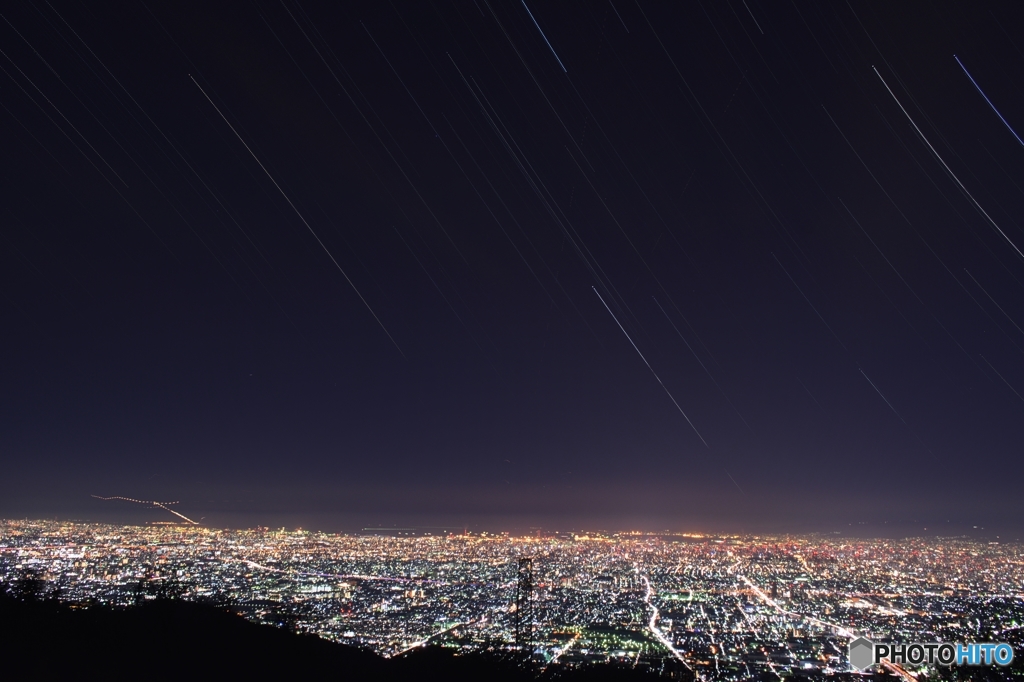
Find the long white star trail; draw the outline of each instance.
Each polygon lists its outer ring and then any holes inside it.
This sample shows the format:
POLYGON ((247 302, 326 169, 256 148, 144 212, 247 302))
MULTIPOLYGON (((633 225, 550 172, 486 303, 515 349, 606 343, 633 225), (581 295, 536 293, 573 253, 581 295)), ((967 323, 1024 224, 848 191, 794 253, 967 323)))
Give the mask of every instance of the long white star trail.
POLYGON ((591 286, 595 293, 633 347, 664 391, 706 447, 710 448, 707 442, 700 433, 682 408, 646 359, 605 301, 596 288, 591 286))
POLYGON ((535 26, 539 32, 555 58, 558 62, 563 71, 567 73, 567 70, 562 61, 548 39, 537 21, 527 5, 526 5, 525 0, 520 0, 529 15, 535 26))
POLYGON ((935 157, 942 165, 964 194, 984 217, 1005 239, 1023 260, 1024 254, 987 212, 983 208, 940 155, 921 130, 876 68, 872 66, 874 71, 922 140, 930 150, 935 157))
POLYGON ((197 81, 190 75, 189 77, 247 150, 274 185, 292 209, 316 240, 357 295, 399 352, 404 357, 406 356, 391 334, 336 259, 289 197, 254 152, 197 81))
POLYGON ((872 387, 878 394, 897 417, 906 425, 906 422, 897 410, 892 405, 880 390, 862 369, 858 368, 859 371, 872 387))
POLYGON ((960 66, 977 90, 989 105, 1006 127, 1022 146, 1024 146, 1024 142, 995 106, 978 84, 956 54, 954 58, 960 66))

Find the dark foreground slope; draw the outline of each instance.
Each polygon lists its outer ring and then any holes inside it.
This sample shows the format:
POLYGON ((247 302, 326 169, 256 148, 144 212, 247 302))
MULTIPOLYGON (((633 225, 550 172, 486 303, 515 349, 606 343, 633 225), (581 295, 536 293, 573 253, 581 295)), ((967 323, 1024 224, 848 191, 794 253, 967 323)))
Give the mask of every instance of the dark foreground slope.
MULTIPOLYGON (((254 624, 224 608, 176 600, 154 600, 124 610, 98 606, 78 609, 53 600, 17 599, 0 589, 0 680, 194 680, 335 680, 341 682, 381 681, 531 682, 539 678, 498 657, 483 654, 455 656, 447 649, 423 648, 401 657, 386 659, 366 651, 267 625, 254 624)), ((635 669, 598 666, 572 671, 548 669, 539 679, 548 682, 653 682, 659 679, 693 680, 685 670, 666 677, 635 669)), ((1021 670, 1015 665, 1014 670, 978 669, 944 670, 937 680, 1010 681, 1021 670)), ((793 682, 866 682, 898 679, 886 674, 862 675, 847 673, 829 676, 795 672, 793 682)))
MULTIPOLYGON (((276 627, 255 624, 218 607, 173 600, 150 601, 129 609, 75 608, 53 601, 22 600, 0 595, 0 679, 203 680, 276 680, 330 679, 345 682, 415 680, 526 682, 534 677, 504 661, 481 655, 456 657, 446 650, 428 647, 396 659, 385 659, 371 653, 308 635, 294 634, 276 627)), ((653 678, 635 671, 594 670, 569 676, 565 680, 645 680, 653 678)))

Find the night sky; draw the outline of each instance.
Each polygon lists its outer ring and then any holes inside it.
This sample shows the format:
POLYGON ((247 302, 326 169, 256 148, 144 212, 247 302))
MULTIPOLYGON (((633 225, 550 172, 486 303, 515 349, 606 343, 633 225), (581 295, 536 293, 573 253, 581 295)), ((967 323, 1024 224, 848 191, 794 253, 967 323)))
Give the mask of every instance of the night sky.
POLYGON ((147 2, 27 3, 5 8, 0 26, 0 204, 0 516, 134 521, 173 520, 167 512, 90 495, 181 502, 175 509, 213 526, 290 525, 345 531, 374 526, 887 532, 1024 531, 1024 256, 1024 146, 1012 129, 1024 135, 1024 5, 1011 2, 564 2, 472 0, 398 3, 147 2))

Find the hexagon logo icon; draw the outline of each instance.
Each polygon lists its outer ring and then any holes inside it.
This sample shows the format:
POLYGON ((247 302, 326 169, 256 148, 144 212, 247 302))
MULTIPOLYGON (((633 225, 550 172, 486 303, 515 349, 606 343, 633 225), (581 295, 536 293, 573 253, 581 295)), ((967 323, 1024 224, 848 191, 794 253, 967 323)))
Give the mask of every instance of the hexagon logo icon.
POLYGON ((849 643, 848 656, 851 666, 859 671, 863 671, 873 665, 874 661, 874 645, 872 641, 864 637, 859 637, 849 643))

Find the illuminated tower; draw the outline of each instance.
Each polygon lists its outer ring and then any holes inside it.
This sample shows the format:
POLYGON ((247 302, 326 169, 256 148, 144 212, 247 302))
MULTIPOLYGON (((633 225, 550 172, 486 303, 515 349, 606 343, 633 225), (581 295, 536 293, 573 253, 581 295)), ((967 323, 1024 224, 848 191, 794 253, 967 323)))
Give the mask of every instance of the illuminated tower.
POLYGON ((518 575, 515 598, 515 642, 517 651, 523 656, 524 660, 529 661, 532 656, 533 646, 533 620, 534 620, 532 595, 533 591, 533 581, 532 558, 522 557, 518 561, 518 575))

